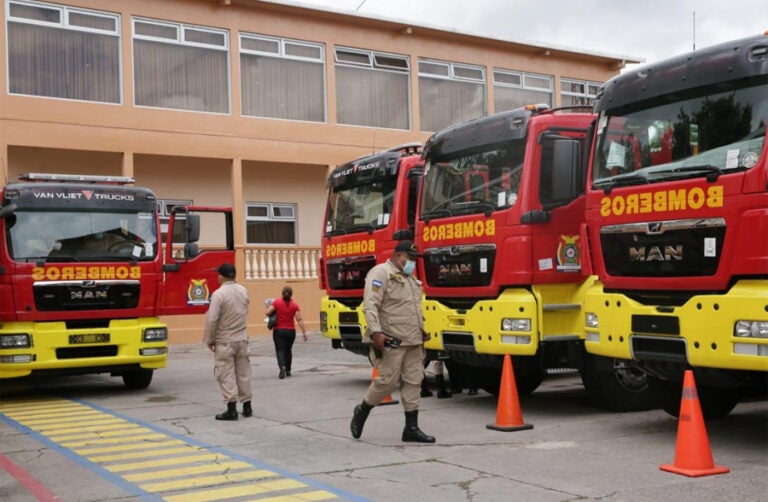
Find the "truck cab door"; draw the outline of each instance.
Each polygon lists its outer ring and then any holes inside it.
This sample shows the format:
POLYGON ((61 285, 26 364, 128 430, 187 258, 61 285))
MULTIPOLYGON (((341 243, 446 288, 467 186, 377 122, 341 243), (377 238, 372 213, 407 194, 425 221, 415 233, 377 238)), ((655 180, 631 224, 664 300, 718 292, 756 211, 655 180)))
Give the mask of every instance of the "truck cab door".
POLYGON ((174 208, 168 226, 168 233, 165 244, 163 269, 164 277, 161 287, 160 304, 160 315, 202 314, 207 311, 211 293, 219 287, 216 268, 223 263, 234 263, 235 257, 233 231, 233 220, 231 208, 189 206, 174 208))

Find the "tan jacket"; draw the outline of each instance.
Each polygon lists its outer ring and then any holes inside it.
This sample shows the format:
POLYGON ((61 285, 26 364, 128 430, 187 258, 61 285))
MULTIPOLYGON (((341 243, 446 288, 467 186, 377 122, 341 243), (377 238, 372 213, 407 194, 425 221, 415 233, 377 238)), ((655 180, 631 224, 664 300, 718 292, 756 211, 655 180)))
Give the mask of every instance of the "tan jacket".
POLYGON ((411 275, 405 275, 389 260, 372 268, 368 273, 365 280, 363 311, 367 324, 367 334, 370 339, 371 333, 379 331, 400 339, 403 345, 418 345, 423 343, 422 333, 423 323, 423 316, 421 307, 422 293, 421 282, 411 275))
POLYGON ((227 343, 249 339, 246 332, 249 300, 246 288, 233 281, 226 281, 211 296, 209 308, 205 317, 205 322, 203 344, 208 345, 214 342, 219 343, 227 343))

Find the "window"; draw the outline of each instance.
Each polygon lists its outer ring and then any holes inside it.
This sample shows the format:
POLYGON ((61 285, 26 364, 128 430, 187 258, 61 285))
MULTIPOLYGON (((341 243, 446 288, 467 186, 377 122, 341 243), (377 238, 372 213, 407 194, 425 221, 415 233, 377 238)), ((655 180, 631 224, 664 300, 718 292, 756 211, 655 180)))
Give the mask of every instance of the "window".
POLYGON ((229 113, 229 93, 228 34, 225 30, 134 18, 133 23, 134 77, 135 105, 143 106, 218 113, 229 113))
POLYGON ((599 89, 602 84, 600 83, 562 78, 560 82, 561 94, 561 106, 592 105, 599 89))
MULTIPOLYGON (((193 200, 188 200, 158 199, 157 204, 162 238, 162 242, 166 241, 168 230, 168 226, 173 209, 177 206, 189 206, 193 205, 193 200)), ((186 242, 186 236, 174 234, 174 243, 178 243, 182 244, 186 242)), ((184 215, 177 215, 177 219, 184 219, 184 215)))
POLYGON ((246 203, 246 243, 251 244, 297 244, 296 222, 296 206, 292 204, 274 203, 246 203))
POLYGON ((483 116, 485 112, 485 71, 484 67, 465 65, 455 63, 424 60, 419 60, 420 113, 421 119, 420 129, 426 131, 437 131, 456 123, 483 116))
POLYGON ((7 1, 8 93, 118 104, 121 100, 120 16, 115 14, 20 0, 7 1))
POLYGON ((325 122, 325 83, 324 46, 320 44, 245 34, 240 33, 240 42, 242 115, 295 120, 325 122))
POLYGON ((409 60, 407 56, 344 48, 335 48, 335 62, 337 109, 337 123, 343 124, 407 130, 410 126, 409 60))
POLYGON ((493 73, 494 79, 494 106, 496 112, 509 110, 531 104, 546 104, 551 107, 553 103, 552 77, 504 70, 495 69, 493 73))

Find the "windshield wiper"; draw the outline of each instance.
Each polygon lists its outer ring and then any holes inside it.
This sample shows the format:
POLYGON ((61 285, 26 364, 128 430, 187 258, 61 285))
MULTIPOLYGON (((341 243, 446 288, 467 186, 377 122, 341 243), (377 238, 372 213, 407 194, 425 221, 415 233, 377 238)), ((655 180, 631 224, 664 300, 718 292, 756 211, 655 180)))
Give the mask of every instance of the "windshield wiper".
POLYGON ((613 188, 621 186, 628 186, 646 184, 650 183, 647 173, 643 171, 637 171, 639 172, 628 173, 597 181, 593 183, 592 188, 594 190, 603 189, 607 195, 613 188))
POLYGON ((338 235, 344 235, 348 233, 349 232, 345 229, 335 229, 333 230, 328 232, 327 231, 325 236, 330 237, 338 235))
POLYGON ((80 262, 81 260, 75 256, 67 255, 49 255, 46 261, 51 263, 58 262, 80 262))

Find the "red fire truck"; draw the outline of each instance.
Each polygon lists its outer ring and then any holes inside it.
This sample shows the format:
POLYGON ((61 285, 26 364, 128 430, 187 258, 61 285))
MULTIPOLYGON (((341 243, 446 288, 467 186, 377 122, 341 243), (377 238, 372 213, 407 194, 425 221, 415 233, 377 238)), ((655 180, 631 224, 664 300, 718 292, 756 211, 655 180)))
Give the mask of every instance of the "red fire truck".
POLYGON ((399 240, 412 239, 419 185, 423 164, 421 160, 421 143, 411 143, 360 158, 337 167, 328 178, 328 199, 320 265, 320 287, 327 292, 321 303, 320 321, 322 334, 331 339, 333 348, 342 348, 367 357, 369 353, 369 345, 363 342, 362 336, 365 331, 365 321, 361 311, 365 275, 370 269, 390 256, 399 240))
POLYGON ((443 352, 471 373, 481 388, 498 394, 503 354, 512 355, 519 394, 533 393, 548 371, 560 368, 580 369, 588 391, 602 404, 621 411, 651 406, 647 381, 643 373, 612 362, 605 369, 583 351, 583 293, 593 282, 579 229, 584 222, 586 165, 589 129, 595 117, 587 113, 560 113, 541 104, 500 113, 453 126, 434 134, 424 147, 425 164, 416 230, 417 247, 423 254, 421 268, 424 281, 426 329, 432 337, 426 347, 443 352), (597 380, 609 382, 603 385, 594 385, 597 380))
POLYGON ((217 286, 215 266, 235 259, 230 208, 176 207, 171 217, 166 245, 163 250, 155 194, 147 188, 134 186, 132 177, 29 174, 3 187, 0 211, 0 379, 38 375, 106 373, 121 377, 129 388, 145 388, 150 384, 154 369, 166 367, 168 327, 157 316, 164 315, 205 313, 211 293, 217 286), (199 245, 201 221, 218 231, 209 236, 227 244, 201 249, 199 245))
POLYGON ((599 280, 585 294, 586 350, 597 355, 626 359, 652 376, 651 384, 662 392, 664 410, 678 415, 684 369, 693 369, 704 416, 716 417, 728 414, 744 394, 765 389, 768 378, 768 154, 766 132, 768 117, 768 36, 762 35, 702 49, 629 71, 608 82, 597 96, 595 111, 599 113, 589 174, 585 234, 599 280))

